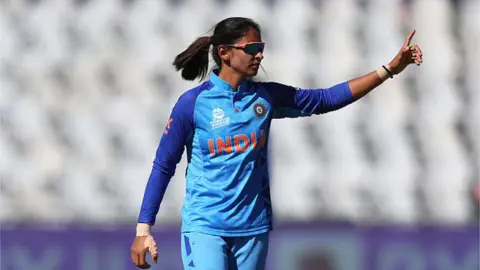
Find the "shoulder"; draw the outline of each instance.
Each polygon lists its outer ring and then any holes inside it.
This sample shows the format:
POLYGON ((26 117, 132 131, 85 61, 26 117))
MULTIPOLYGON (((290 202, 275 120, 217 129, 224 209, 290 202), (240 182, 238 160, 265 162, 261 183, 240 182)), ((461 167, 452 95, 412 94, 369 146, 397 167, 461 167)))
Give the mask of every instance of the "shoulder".
POLYGON ((279 98, 284 98, 292 96, 296 93, 297 89, 295 87, 284 84, 278 82, 274 82, 270 81, 271 82, 252 82, 256 85, 255 87, 260 91, 264 91, 268 96, 274 100, 275 100, 279 98))
POLYGON ((199 95, 203 92, 212 88, 212 84, 208 81, 206 81, 199 85, 184 92, 179 98, 176 104, 189 105, 187 104, 194 105, 199 95))
POLYGON ((256 88, 265 90, 271 94, 276 91, 293 91, 297 90, 295 87, 277 82, 269 81, 265 82, 263 81, 260 81, 256 82, 252 82, 252 83, 256 88))

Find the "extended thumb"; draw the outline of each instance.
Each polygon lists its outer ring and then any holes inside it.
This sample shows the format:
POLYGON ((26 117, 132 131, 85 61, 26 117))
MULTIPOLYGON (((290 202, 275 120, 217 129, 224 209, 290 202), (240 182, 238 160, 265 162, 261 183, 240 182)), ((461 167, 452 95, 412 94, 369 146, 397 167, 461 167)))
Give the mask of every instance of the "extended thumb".
POLYGON ((151 235, 150 235, 146 237, 144 245, 145 245, 145 247, 151 255, 152 259, 155 263, 157 262, 158 254, 157 244, 156 243, 154 239, 151 235))

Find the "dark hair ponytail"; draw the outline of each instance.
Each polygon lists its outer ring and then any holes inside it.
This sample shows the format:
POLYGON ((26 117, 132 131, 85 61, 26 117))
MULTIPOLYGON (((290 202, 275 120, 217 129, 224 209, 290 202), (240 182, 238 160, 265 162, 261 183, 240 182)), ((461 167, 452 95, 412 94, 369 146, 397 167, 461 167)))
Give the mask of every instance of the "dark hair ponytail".
POLYGON ((182 70, 181 74, 184 79, 192 81, 198 78, 202 80, 206 77, 208 69, 209 59, 208 54, 210 45, 213 45, 212 53, 212 57, 217 66, 220 68, 222 63, 219 55, 218 54, 218 46, 224 44, 233 44, 247 33, 251 27, 260 33, 261 31, 260 26, 254 21, 252 19, 240 17, 232 17, 223 20, 214 27, 214 32, 212 37, 205 36, 198 38, 184 51, 178 55, 176 57, 173 63, 177 71, 182 70))
POLYGON ((208 54, 211 43, 211 38, 206 36, 198 38, 184 51, 175 57, 173 64, 178 72, 179 71, 182 70, 181 74, 183 79, 192 81, 199 77, 202 81, 207 74, 209 57, 208 54))

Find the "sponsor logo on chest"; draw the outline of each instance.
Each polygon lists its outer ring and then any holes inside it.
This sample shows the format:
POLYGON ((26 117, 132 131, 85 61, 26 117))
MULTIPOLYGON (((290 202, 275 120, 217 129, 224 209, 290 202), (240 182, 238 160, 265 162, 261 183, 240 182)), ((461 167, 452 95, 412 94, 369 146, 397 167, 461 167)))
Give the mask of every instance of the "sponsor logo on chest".
POLYGON ((218 108, 214 108, 212 112, 212 120, 210 123, 212 127, 212 129, 215 129, 226 126, 230 123, 230 117, 225 117, 225 114, 223 110, 217 107, 218 108))

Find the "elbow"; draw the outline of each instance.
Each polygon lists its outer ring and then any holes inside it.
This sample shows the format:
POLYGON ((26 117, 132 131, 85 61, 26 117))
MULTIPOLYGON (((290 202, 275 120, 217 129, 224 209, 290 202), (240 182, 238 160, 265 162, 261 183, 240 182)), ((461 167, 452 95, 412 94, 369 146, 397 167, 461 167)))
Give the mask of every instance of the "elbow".
POLYGON ((171 177, 173 176, 175 171, 176 165, 175 163, 169 162, 165 160, 161 160, 157 158, 157 159, 154 160, 152 170, 158 171, 160 173, 165 175, 169 177, 171 177))

